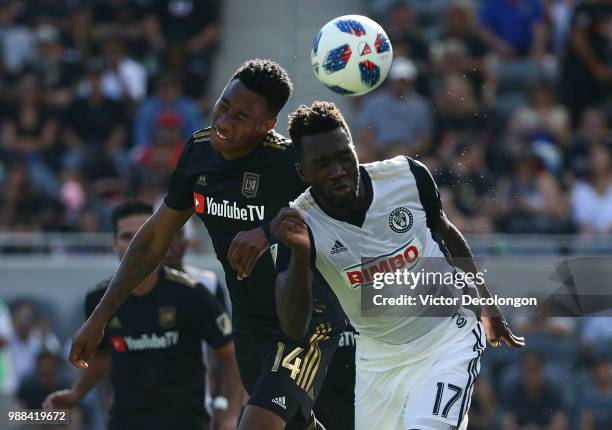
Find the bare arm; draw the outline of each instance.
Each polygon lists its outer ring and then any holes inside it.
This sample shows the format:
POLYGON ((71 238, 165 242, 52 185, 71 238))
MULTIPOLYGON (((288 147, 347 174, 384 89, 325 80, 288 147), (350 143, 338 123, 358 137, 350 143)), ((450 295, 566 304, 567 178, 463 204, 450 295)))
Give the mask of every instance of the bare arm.
POLYGON ((292 253, 288 269, 278 275, 276 286, 276 307, 282 330, 289 336, 296 339, 300 338, 306 333, 312 313, 313 302, 312 293, 312 273, 310 267, 310 253, 311 247, 310 238, 307 228, 298 212, 292 209, 283 209, 273 222, 275 237, 290 248, 292 253))
POLYGON ((226 411, 219 416, 214 416, 215 428, 232 428, 231 425, 236 426, 245 395, 238 371, 233 343, 229 344, 214 350, 221 367, 222 374, 220 379, 223 384, 222 395, 228 399, 228 407, 226 411))
POLYGON ((91 356, 88 367, 80 371, 71 388, 67 390, 62 390, 49 394, 43 403, 44 409, 71 409, 104 377, 109 374, 111 366, 111 360, 110 351, 103 349, 98 349, 91 356))
POLYGON ((102 339, 104 326, 110 317, 137 286, 151 274, 165 256, 176 233, 192 215, 193 209, 177 211, 170 208, 163 202, 160 207, 139 230, 129 246, 128 250, 104 295, 92 314, 77 333, 73 339, 70 355, 70 361, 77 367, 87 367, 86 360, 102 339))

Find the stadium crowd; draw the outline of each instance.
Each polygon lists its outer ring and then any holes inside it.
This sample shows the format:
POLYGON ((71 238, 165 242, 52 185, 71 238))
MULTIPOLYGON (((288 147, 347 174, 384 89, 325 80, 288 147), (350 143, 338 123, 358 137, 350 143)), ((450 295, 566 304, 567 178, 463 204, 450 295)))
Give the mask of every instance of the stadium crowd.
MULTIPOLYGON (((593 235, 612 234, 612 0, 417 0, 405 1, 369 0, 370 13, 388 30, 396 58, 384 88, 355 101, 351 124, 362 161, 402 154, 417 156, 427 164, 438 182, 445 211, 463 233, 574 233, 593 235)), ((0 7, 0 232, 86 232, 111 231, 109 212, 124 197, 137 195, 152 202, 160 199, 187 136, 206 123, 213 95, 207 92, 219 35, 221 0, 3 0, 0 7)), ((517 331, 528 338, 529 354, 488 351, 481 379, 475 387, 469 428, 483 430, 524 428, 602 430, 612 428, 612 325, 606 318, 523 320, 517 331)), ((46 394, 64 385, 60 345, 43 305, 24 299, 8 306, 0 303, 0 391, 30 407, 39 407, 46 394)))

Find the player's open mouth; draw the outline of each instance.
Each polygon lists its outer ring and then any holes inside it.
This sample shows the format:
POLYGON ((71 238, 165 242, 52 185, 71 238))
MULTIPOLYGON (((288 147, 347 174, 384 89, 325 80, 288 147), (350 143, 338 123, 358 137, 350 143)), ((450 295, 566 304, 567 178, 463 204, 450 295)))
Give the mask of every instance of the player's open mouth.
POLYGON ((347 182, 339 182, 341 183, 337 183, 330 186, 330 190, 333 192, 345 192, 351 189, 351 184, 347 182))
POLYGON ((215 128, 215 134, 216 138, 221 140, 224 141, 228 141, 229 139, 230 138, 222 134, 215 128))

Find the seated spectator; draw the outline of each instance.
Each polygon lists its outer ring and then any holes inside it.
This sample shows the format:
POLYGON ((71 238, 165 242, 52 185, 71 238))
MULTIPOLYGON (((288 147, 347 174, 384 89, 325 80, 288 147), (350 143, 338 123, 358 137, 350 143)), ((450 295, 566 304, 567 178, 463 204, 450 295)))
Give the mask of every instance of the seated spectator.
POLYGON ((603 145, 612 151, 612 131, 608 125, 603 111, 598 109, 588 109, 583 112, 579 126, 570 144, 566 149, 565 158, 565 164, 568 169, 572 179, 577 178, 582 179, 588 177, 588 161, 590 149, 596 145, 603 145))
MULTIPOLYGON (((540 81, 534 85, 529 92, 530 96, 529 105, 516 110, 510 121, 508 128, 508 132, 517 134, 520 138, 525 138, 532 142, 539 140, 545 140, 554 144, 558 147, 566 146, 569 142, 571 135, 571 120, 568 112, 566 108, 555 100, 555 88, 549 81, 540 81)), ((561 153, 559 152, 559 161, 561 158, 561 153)))
POLYGON ((164 112, 159 115, 156 128, 157 132, 155 140, 149 145, 145 147, 141 147, 136 156, 138 163, 149 170, 153 174, 157 175, 159 179, 164 181, 168 179, 175 168, 183 148, 184 142, 181 133, 181 118, 176 112, 164 112))
POLYGON ((32 168, 44 170, 47 175, 51 175, 50 168, 52 164, 52 152, 55 146, 58 123, 56 118, 50 110, 44 105, 37 79, 31 75, 25 75, 19 82, 19 90, 17 102, 17 106, 9 111, 8 117, 5 121, 2 128, 2 137, 0 141, 4 149, 8 153, 25 159, 32 168))
POLYGON ((531 56, 536 59, 542 58, 546 51, 546 32, 544 24, 544 12, 541 0, 485 0, 481 14, 482 32, 483 38, 490 47, 501 56, 506 58, 531 56))
POLYGON ((570 227, 567 202, 554 176, 547 171, 541 157, 528 148, 524 147, 519 147, 509 160, 511 171, 500 179, 497 188, 498 212, 496 216, 500 231, 510 233, 560 233, 569 231, 570 227))
MULTIPOLYGON (((118 171, 122 169, 121 164, 127 148, 129 118, 123 104, 111 99, 104 94, 103 81, 103 74, 100 62, 93 61, 89 64, 87 74, 84 83, 89 89, 87 95, 78 97, 65 112, 63 123, 62 141, 66 150, 64 157, 64 167, 69 168, 81 167, 84 163, 104 157, 116 160, 117 167, 113 170, 118 171)), ((84 170, 85 176, 91 181, 93 172, 84 170)))
POLYGON ((567 417, 564 411, 563 396, 559 389, 544 374, 540 357, 534 353, 527 353, 522 356, 522 370, 521 379, 513 387, 509 387, 508 403, 506 405, 507 414, 504 419, 503 430, 515 430, 527 428, 534 428, 550 430, 564 430, 568 428, 567 417))
POLYGON ((488 52, 488 48, 481 36, 478 30, 478 25, 476 13, 472 0, 454 0, 446 13, 444 30, 442 35, 439 39, 439 45, 431 46, 434 53, 442 47, 447 46, 453 42, 461 47, 462 52, 461 61, 457 65, 458 69, 456 72, 460 75, 465 75, 472 81, 476 88, 480 88, 487 77, 488 72, 485 68, 485 57, 488 52))
POLYGON ((40 353, 44 351, 59 353, 61 346, 58 339, 50 329, 48 321, 40 315, 39 310, 35 304, 29 300, 21 300, 14 304, 12 312, 12 319, 15 332, 10 341, 9 346, 16 372, 18 382, 22 384, 23 380, 34 372, 37 358, 40 353))
POLYGON ((496 402, 495 393, 492 387, 488 381, 484 380, 481 375, 475 382, 469 414, 469 426, 470 430, 489 430, 499 428, 500 424, 500 412, 496 402))
POLYGON ((612 358, 612 317, 596 316, 589 316, 582 319, 582 327, 580 335, 580 346, 582 350, 583 358, 587 361, 591 360, 598 355, 603 355, 612 358))
POLYGON ((60 377, 61 363, 60 358, 55 354, 45 350, 41 350, 35 358, 35 364, 32 369, 31 373, 25 375, 18 389, 17 396, 24 408, 33 409, 38 409, 42 408, 42 403, 49 394, 57 390, 62 389, 69 388, 70 384, 66 381, 62 381, 60 377))
POLYGON ((582 1, 575 9, 571 28, 568 51, 563 61, 561 77, 561 99, 571 112, 573 124, 577 124, 584 109, 605 100, 612 89, 612 66, 610 62, 610 42, 611 38, 609 29, 612 24, 612 2, 607 0, 582 1))
POLYGON ((612 168, 610 158, 610 150, 602 145, 595 145, 590 148, 588 160, 588 169, 589 175, 587 180, 576 182, 571 192, 571 204, 574 217, 581 234, 593 234, 612 233, 612 168))
POLYGON ((426 100, 415 92, 414 85, 417 72, 415 66, 410 60, 396 56, 391 67, 385 88, 366 99, 358 116, 358 145, 357 150, 364 161, 385 158, 400 154, 412 155, 423 154, 429 147, 432 129, 432 121, 430 107, 426 100))
POLYGON ((429 47, 427 43, 423 38, 415 19, 415 12, 413 7, 410 3, 400 0, 391 4, 386 14, 386 24, 385 28, 393 46, 394 54, 394 58, 401 57, 408 58, 413 61, 417 69, 416 84, 416 88, 419 93, 425 95, 429 94, 428 73, 430 68, 429 61, 429 47))
POLYGON ((162 112, 174 112, 179 116, 181 127, 181 136, 184 143, 190 138, 192 133, 204 126, 201 114, 195 101, 188 97, 182 95, 182 90, 179 82, 174 76, 166 75, 159 78, 157 85, 157 90, 155 95, 150 97, 143 102, 136 114, 133 133, 134 146, 138 148, 150 145, 154 140, 156 133, 156 122, 162 112))
POLYGON ((592 371, 592 383, 586 386, 580 402, 580 430, 607 430, 612 428, 612 369, 609 362, 605 360, 598 360, 593 364, 592 371))
POLYGON ((481 131, 484 127, 485 112, 478 101, 474 89, 472 82, 458 74, 453 73, 451 68, 441 79, 440 86, 436 91, 434 100, 435 104, 435 121, 436 135, 439 136, 451 132, 474 132, 481 131))

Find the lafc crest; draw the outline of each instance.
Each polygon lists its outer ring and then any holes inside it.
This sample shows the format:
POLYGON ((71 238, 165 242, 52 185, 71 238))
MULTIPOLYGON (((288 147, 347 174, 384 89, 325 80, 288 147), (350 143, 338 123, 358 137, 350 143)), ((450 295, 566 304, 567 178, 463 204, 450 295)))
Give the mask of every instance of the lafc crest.
POLYGON ((160 327, 164 328, 168 328, 176 326, 176 307, 159 307, 159 323, 160 327))
POLYGON ((253 173, 249 172, 245 172, 243 177, 242 192, 243 195, 248 198, 253 198, 256 196, 259 184, 260 175, 253 173))

